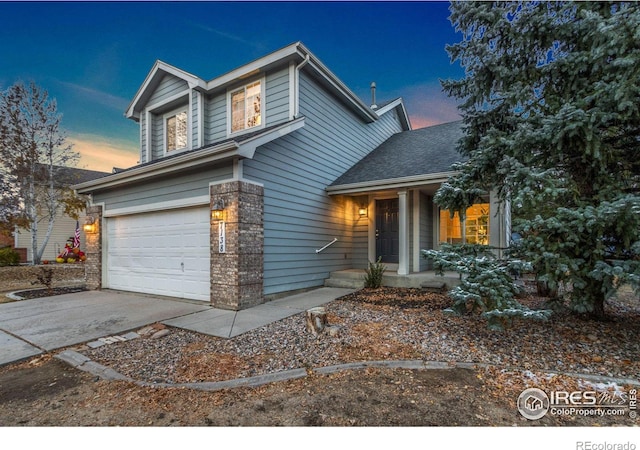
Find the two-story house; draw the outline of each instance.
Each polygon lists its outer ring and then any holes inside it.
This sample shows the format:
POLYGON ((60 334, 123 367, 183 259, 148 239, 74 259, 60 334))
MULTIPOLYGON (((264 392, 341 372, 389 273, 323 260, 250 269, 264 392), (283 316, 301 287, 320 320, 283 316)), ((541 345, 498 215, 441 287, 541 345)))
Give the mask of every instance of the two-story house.
POLYGON ((470 211, 465 230, 445 211, 440 212, 431 200, 436 188, 449 177, 451 163, 459 159, 454 147, 461 134, 460 122, 412 131, 402 98, 375 107, 363 102, 302 44, 297 42, 209 81, 159 61, 154 65, 125 113, 140 125, 140 164, 98 180, 76 185, 77 192, 91 195, 92 202, 88 212, 95 221, 94 233, 87 235, 87 276, 89 286, 203 300, 219 308, 244 309, 283 293, 321 286, 333 271, 365 267, 379 257, 401 276, 427 269, 419 250, 466 237, 467 241, 504 244, 505 221, 494 215, 495 205, 488 201, 470 211))

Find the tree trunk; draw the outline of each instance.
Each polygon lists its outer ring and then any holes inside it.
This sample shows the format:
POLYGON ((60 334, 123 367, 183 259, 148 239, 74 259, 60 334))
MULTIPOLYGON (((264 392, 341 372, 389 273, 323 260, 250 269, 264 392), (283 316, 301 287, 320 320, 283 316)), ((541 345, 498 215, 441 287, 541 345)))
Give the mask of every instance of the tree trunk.
POLYGON ((602 321, 606 319, 606 316, 604 308, 605 299, 604 294, 600 293, 594 298, 593 305, 593 310, 591 314, 595 320, 602 321))
POLYGON ((35 265, 39 264, 37 237, 38 227, 37 210, 35 202, 35 179, 34 181, 35 174, 32 173, 29 182, 27 206, 31 237, 32 257, 32 264, 35 265))
POLYGON ((321 307, 315 307, 317 308, 312 308, 306 311, 306 322, 307 330, 316 336, 318 336, 324 329, 327 325, 327 314, 325 308, 321 307))

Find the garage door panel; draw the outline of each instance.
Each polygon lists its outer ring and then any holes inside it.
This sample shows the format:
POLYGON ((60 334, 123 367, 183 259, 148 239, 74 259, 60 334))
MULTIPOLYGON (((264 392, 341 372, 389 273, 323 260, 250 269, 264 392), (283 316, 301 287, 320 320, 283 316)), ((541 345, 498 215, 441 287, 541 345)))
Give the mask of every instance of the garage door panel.
POLYGON ((108 218, 107 223, 107 287, 115 289, 208 301, 210 297, 210 279, 209 208, 203 207, 108 218))

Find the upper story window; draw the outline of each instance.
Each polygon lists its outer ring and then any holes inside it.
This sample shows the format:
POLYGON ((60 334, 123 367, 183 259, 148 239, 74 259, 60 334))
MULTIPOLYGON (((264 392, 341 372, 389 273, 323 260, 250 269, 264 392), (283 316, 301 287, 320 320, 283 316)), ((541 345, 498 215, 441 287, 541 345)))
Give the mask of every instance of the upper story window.
POLYGON ((262 125, 262 115, 261 90, 262 84, 260 80, 244 86, 230 93, 231 113, 231 133, 235 133, 244 130, 262 125))
POLYGON ((165 151, 168 152, 187 149, 188 145, 188 137, 187 128, 188 117, 186 108, 169 113, 164 116, 165 142, 165 151))

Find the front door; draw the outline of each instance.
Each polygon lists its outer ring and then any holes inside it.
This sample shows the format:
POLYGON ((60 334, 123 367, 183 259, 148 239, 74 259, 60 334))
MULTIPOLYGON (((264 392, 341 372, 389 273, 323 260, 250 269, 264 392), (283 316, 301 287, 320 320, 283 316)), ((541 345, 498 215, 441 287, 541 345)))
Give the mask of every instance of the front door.
POLYGON ((399 263, 399 198, 394 199, 377 200, 375 209, 376 223, 376 260, 381 257, 381 262, 395 264, 399 263))

